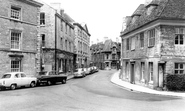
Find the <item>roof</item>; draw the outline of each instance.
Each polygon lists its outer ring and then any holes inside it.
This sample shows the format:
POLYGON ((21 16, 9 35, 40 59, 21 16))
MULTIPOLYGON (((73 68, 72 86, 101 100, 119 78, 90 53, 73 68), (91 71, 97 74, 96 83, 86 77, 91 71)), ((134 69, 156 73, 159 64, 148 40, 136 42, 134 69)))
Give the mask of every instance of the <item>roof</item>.
POLYGON ((133 24, 129 23, 128 23, 126 28, 122 33, 121 31, 121 36, 125 35, 135 30, 136 30, 141 27, 158 19, 164 19, 169 20, 167 19, 185 20, 185 0, 153 0, 152 2, 144 7, 141 7, 141 4, 137 9, 134 13, 135 14, 139 13, 138 12, 137 10, 140 9, 142 9, 143 10, 141 14, 133 24), (153 10, 151 12, 148 16, 147 11, 147 10, 150 6, 154 6, 153 10))
POLYGON ((38 2, 35 0, 17 0, 19 1, 27 3, 34 6, 39 7, 43 6, 43 4, 39 2, 38 2))

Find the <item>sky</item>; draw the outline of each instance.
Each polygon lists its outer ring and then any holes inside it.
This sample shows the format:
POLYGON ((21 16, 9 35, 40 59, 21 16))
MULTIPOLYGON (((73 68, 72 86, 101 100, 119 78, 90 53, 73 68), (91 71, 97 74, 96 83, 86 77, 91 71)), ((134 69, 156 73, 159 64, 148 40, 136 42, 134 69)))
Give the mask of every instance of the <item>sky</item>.
POLYGON ((127 16, 131 16, 140 4, 144 4, 146 0, 43 0, 44 2, 48 4, 53 3, 61 3, 61 8, 65 10, 63 11, 68 14, 72 19, 79 23, 83 23, 87 24, 88 29, 91 36, 90 38, 91 44, 104 41, 104 37, 109 37, 107 38, 114 40, 112 41, 116 41, 116 37, 118 37, 120 40, 120 33, 122 29, 123 17, 127 16))

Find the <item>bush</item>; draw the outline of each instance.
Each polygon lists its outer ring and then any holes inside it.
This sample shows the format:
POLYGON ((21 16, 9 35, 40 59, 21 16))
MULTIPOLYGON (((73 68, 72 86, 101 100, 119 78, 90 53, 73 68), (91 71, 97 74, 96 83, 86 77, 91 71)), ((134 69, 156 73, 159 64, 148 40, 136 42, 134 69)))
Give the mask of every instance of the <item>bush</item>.
POLYGON ((176 74, 174 75, 168 74, 166 78, 166 86, 168 90, 177 91, 185 91, 185 75, 183 74, 184 75, 176 74))

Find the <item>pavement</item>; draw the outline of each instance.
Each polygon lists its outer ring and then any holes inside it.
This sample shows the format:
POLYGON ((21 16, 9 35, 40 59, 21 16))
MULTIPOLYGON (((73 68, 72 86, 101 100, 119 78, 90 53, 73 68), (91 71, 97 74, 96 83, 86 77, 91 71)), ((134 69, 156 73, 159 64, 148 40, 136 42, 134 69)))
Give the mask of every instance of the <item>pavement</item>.
POLYGON ((119 80, 119 75, 120 71, 117 71, 117 72, 113 74, 111 78, 111 82, 128 90, 131 91, 139 92, 144 93, 154 94, 161 95, 170 96, 183 97, 184 99, 185 95, 185 91, 183 94, 183 92, 179 92, 165 91, 159 91, 152 89, 150 89, 150 88, 138 85, 129 83, 129 82, 124 81, 120 79, 119 80))

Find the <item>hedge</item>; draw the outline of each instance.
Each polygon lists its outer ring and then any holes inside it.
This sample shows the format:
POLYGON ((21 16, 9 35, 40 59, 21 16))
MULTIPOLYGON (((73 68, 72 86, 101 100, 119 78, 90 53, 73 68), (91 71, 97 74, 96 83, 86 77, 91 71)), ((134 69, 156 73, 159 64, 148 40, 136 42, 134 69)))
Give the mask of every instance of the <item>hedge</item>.
POLYGON ((173 74, 168 74, 166 78, 166 86, 168 90, 175 91, 185 91, 185 74, 181 74, 180 76, 180 74, 176 74, 172 75, 173 74))

